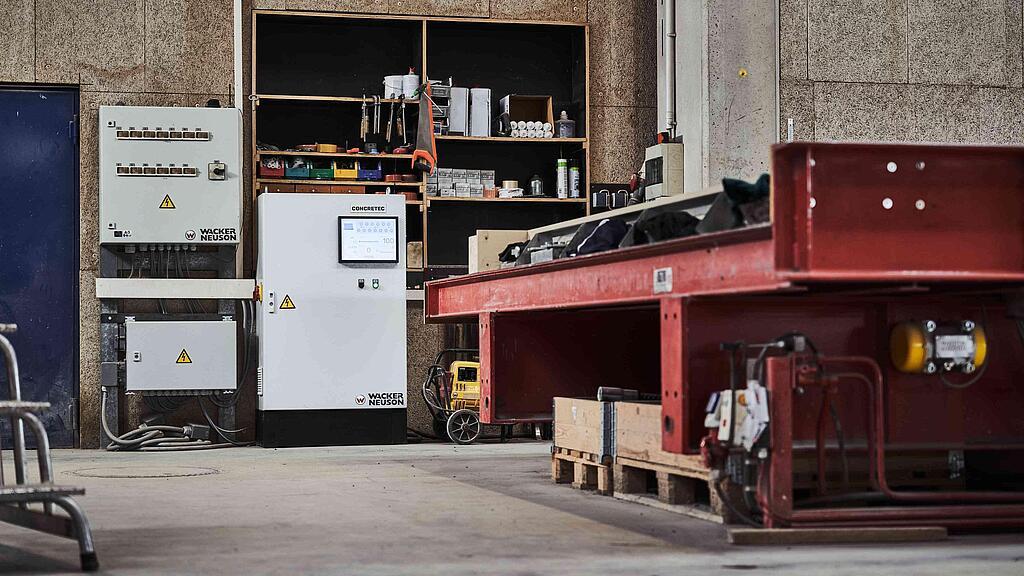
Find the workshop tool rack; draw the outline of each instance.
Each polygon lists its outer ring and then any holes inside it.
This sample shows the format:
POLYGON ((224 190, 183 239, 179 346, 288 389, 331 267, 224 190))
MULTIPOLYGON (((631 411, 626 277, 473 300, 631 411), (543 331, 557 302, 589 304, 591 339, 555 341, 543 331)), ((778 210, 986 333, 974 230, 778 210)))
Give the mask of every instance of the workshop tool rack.
MULTIPOLYGON (((468 253, 467 238, 482 228, 526 229, 581 216, 589 213, 590 143, 589 25, 584 22, 525 21, 496 19, 403 15, 380 15, 254 9, 251 53, 250 118, 253 133, 251 155, 251 201, 264 192, 341 193, 384 193, 386 189, 407 195, 408 242, 422 241, 423 265, 407 268, 408 287, 420 287, 424 280, 465 272, 468 253), (261 157, 303 158, 315 162, 335 159, 382 160, 384 174, 412 173, 412 154, 370 154, 345 152, 345 145, 356 147, 361 107, 382 92, 384 75, 405 73, 411 65, 422 80, 455 81, 457 86, 490 88, 493 117, 497 116, 499 98, 507 94, 540 94, 553 96, 555 115, 565 109, 576 122, 576 138, 532 139, 492 136, 438 135, 435 139, 439 167, 495 170, 496 184, 513 179, 526 189, 533 174, 542 176, 549 196, 524 198, 447 197, 427 195, 427 179, 420 174, 416 182, 388 182, 381 178, 370 180, 297 179, 260 175, 259 168, 261 157), (554 198, 557 158, 575 159, 581 170, 581 198, 554 198), (260 143, 286 147, 313 142, 339 144, 338 152, 302 152, 259 149, 260 143)), ((415 125, 419 102, 406 100, 409 125, 415 125)), ((397 103, 397 99, 381 99, 382 106, 397 103)))
POLYGON ((1015 319, 1024 316, 1018 294, 1024 285, 1024 147, 791 143, 772 148, 771 223, 435 281, 426 285, 425 317, 429 322, 479 322, 483 423, 507 423, 550 419, 553 396, 588 396, 601 384, 661 394, 662 449, 676 454, 697 454, 705 431, 705 406, 712 393, 730 386, 729 360, 721 345, 730 341, 767 342, 793 329, 813 339, 824 358, 852 359, 852 370, 874 383, 872 389, 844 384, 835 393, 809 383, 806 366, 792 356, 769 358, 768 383, 771 400, 771 470, 757 485, 767 525, 876 525, 1019 526, 1024 524, 1023 493, 990 489, 1002 482, 1017 485, 1024 476, 1024 421, 1017 416, 1024 405, 1024 366, 1018 361, 1024 354, 1015 319), (935 377, 897 372, 889 362, 889 330, 895 322, 933 317, 978 319, 985 324, 992 351, 984 380, 968 390, 942 386, 935 377), (819 457, 821 492, 832 491, 836 446, 823 442, 818 409, 825 394, 839 393, 841 418, 851 441, 850 454, 877 464, 866 472, 868 484, 886 494, 887 506, 795 510, 792 472, 795 460, 819 457), (905 496, 886 487, 883 465, 918 449, 948 454, 950 485, 930 495, 905 496), (961 473, 966 458, 966 470, 981 473, 983 489, 967 486, 961 473))

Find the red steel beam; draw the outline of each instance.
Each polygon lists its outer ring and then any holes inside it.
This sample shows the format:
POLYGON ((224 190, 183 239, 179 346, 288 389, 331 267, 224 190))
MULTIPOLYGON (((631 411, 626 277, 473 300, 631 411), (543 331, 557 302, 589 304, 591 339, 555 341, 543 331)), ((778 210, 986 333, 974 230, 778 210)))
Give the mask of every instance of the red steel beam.
POLYGON ((447 322, 469 318, 486 311, 502 312, 599 307, 656 301, 661 296, 732 295, 793 289, 797 284, 834 283, 941 284, 988 284, 996 287, 1024 283, 1024 203, 1019 200, 1024 177, 1024 147, 1007 147, 793 143, 774 147, 772 159, 772 224, 698 236, 509 269, 486 272, 426 283, 426 319, 447 322), (672 289, 663 294, 653 293, 653 272, 661 267, 672 269, 672 289))
POLYGON ((487 311, 505 312, 614 306, 655 301, 662 296, 767 292, 785 289, 789 284, 775 275, 771 262, 773 249, 768 226, 763 226, 682 239, 522 267, 486 272, 427 283, 426 318, 433 320, 449 320, 471 317, 487 311), (672 268, 672 289, 664 294, 655 294, 653 284, 654 270, 672 268))

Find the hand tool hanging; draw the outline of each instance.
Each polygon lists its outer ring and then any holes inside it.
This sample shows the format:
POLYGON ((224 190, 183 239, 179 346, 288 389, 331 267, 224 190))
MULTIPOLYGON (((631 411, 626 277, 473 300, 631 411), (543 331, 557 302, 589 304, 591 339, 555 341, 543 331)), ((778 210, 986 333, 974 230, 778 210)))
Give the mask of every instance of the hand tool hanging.
POLYGON ((385 135, 385 149, 390 150, 393 148, 392 143, 392 128, 394 124, 395 112, 395 103, 391 101, 389 108, 389 113, 385 135))
POLYGON ((417 139, 416 148, 413 154, 412 165, 413 169, 422 172, 433 173, 436 163, 436 149, 431 110, 433 105, 430 95, 430 84, 428 79, 420 88, 419 95, 419 120, 417 130, 417 139))
POLYGON ((363 96, 361 107, 360 139, 365 143, 366 141, 367 135, 369 128, 369 121, 365 93, 363 96))
POLYGON ((400 111, 399 116, 397 119, 397 133, 400 146, 406 146, 408 142, 405 127, 405 101, 404 94, 399 96, 399 107, 400 111))

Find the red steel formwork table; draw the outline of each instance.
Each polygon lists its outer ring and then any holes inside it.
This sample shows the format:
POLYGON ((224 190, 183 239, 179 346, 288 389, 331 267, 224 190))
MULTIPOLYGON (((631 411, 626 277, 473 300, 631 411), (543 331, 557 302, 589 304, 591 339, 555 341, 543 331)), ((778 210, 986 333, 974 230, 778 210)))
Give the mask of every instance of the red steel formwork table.
MULTIPOLYGON (((772 148, 771 224, 763 225, 430 282, 426 286, 426 319, 433 322, 479 322, 483 422, 504 423, 550 419, 552 396, 593 395, 598 385, 611 385, 662 393, 663 448, 675 453, 696 453, 704 430, 704 406, 711 392, 728 387, 728 363, 718 346, 725 341, 763 342, 792 329, 806 332, 828 355, 870 357, 885 367, 886 442, 891 446, 1024 450, 1024 386, 1016 385, 1024 376, 1024 351, 1013 321, 1014 297, 1024 286, 1024 147, 999 147, 817 143, 789 143, 772 148), (888 365, 888 332, 894 322, 916 318, 974 318, 984 322, 993 344, 985 386, 967 390, 948 389, 921 376, 898 373, 888 365)), ((813 390, 800 399, 811 404, 786 410, 794 443, 814 436, 820 398, 813 390)), ((864 391, 846 393, 841 409, 851 434, 866 433, 864 391)))

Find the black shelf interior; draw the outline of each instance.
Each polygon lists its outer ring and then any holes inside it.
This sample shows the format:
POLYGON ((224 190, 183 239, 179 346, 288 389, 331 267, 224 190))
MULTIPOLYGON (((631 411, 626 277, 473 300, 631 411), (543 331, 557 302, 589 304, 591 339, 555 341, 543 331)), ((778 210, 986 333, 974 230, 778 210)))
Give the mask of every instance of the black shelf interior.
POLYGON ((571 119, 576 120, 576 135, 585 134, 586 118, 582 112, 585 108, 585 30, 578 26, 542 25, 443 21, 427 23, 427 57, 428 73, 431 79, 453 79, 455 86, 491 88, 492 118, 496 118, 500 99, 509 94, 532 95, 551 95, 553 103, 553 115, 556 120, 561 110, 565 110, 571 119))
POLYGON ((586 206, 581 203, 560 203, 465 202, 452 201, 430 203, 428 215, 428 245, 430 265, 466 265, 468 258, 468 238, 483 229, 527 229, 582 216, 586 206))
POLYGON ((420 21, 354 18, 297 17, 257 14, 256 33, 256 93, 327 96, 382 95, 384 75, 406 74, 410 67, 420 68, 422 61, 422 25, 420 21))
POLYGON ((484 143, 460 140, 438 140, 438 166, 447 168, 492 169, 496 171, 496 183, 500 186, 503 180, 517 180, 524 190, 528 190, 528 182, 535 174, 540 176, 544 182, 545 195, 556 196, 556 182, 557 160, 563 158, 575 162, 580 169, 581 194, 585 195, 583 187, 585 180, 585 154, 581 143, 561 143, 540 141, 518 142, 490 142, 484 143))
MULTIPOLYGON (((288 149, 300 144, 321 143, 337 144, 340 150, 360 146, 359 132, 361 117, 361 105, 357 102, 330 102, 279 100, 261 100, 257 113, 258 143, 272 145, 282 149, 288 149)), ((418 105, 406 105, 406 122, 411 143, 415 144, 415 129, 418 116, 418 105)), ((381 103, 381 131, 385 132, 391 103, 381 103)), ((394 104, 395 118, 399 115, 400 109, 398 104, 394 104)), ((397 143, 397 133, 393 140, 397 143)))

